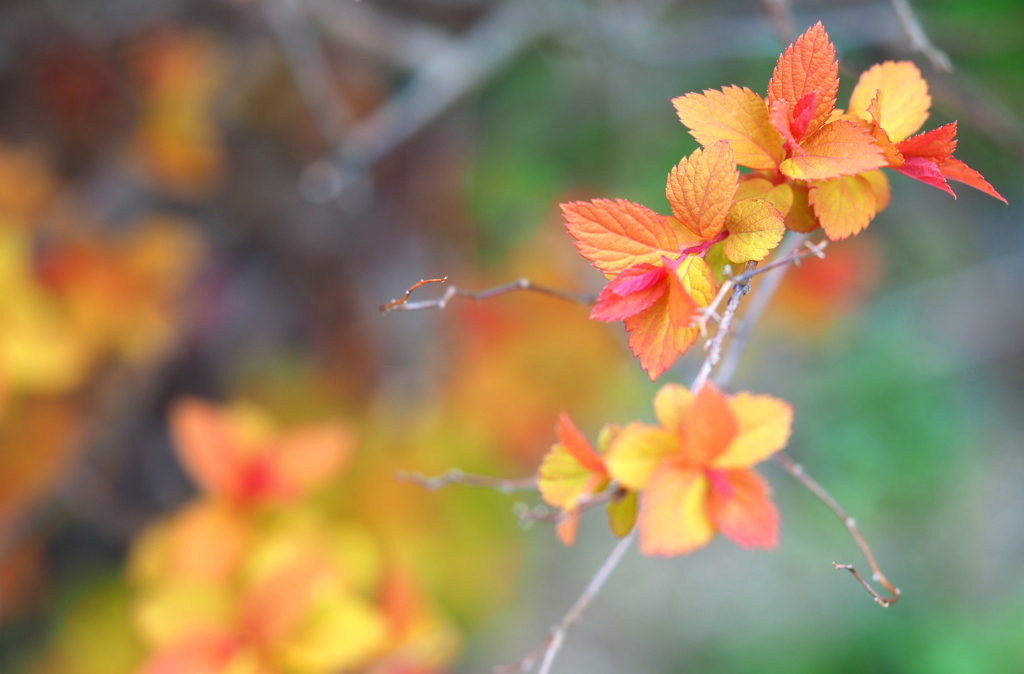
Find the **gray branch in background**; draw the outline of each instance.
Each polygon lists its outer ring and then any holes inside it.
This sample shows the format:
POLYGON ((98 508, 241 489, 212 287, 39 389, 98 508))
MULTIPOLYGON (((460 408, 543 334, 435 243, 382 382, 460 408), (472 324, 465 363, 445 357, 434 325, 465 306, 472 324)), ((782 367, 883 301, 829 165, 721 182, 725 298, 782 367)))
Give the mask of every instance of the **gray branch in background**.
POLYGON ((423 61, 407 82, 383 105, 370 116, 354 125, 336 151, 332 160, 339 173, 333 189, 325 193, 325 197, 333 198, 365 180, 365 171, 422 130, 468 92, 483 83, 541 36, 554 28, 553 22, 544 20, 544 12, 538 12, 538 6, 527 2, 514 2, 499 6, 483 18, 462 37, 448 43, 423 61))
POLYGON ((263 0, 262 6, 270 26, 280 44, 301 95, 326 142, 332 145, 341 142, 354 116, 352 111, 336 90, 328 56, 299 0, 263 0))

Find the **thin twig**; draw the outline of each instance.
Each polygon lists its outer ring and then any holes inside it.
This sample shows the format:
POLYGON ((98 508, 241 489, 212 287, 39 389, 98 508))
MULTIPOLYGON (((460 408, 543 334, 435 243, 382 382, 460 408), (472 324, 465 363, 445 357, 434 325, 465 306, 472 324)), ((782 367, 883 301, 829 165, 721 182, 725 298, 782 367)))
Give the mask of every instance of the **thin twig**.
POLYGON ((510 493, 516 491, 537 490, 537 478, 534 476, 510 479, 464 473, 462 470, 452 468, 439 475, 431 477, 416 473, 401 471, 396 472, 396 479, 417 484, 432 491, 454 484, 491 488, 503 493, 510 493))
POLYGON ((900 599, 901 591, 889 582, 881 570, 870 548, 857 527, 855 521, 822 486, 806 474, 802 466, 795 463, 781 452, 774 456, 774 460, 796 479, 835 514, 847 529, 867 561, 872 571, 872 578, 889 592, 889 597, 882 596, 870 585, 852 565, 833 563, 835 569, 849 571, 872 596, 881 607, 889 607, 900 599))
POLYGON ((794 250, 773 261, 762 267, 756 268, 734 276, 728 275, 711 304, 700 310, 700 314, 693 327, 699 327, 703 336, 707 337, 707 324, 712 318, 721 323, 721 317, 717 315, 717 310, 722 301, 729 295, 734 286, 744 284, 755 277, 783 266, 792 264, 798 266, 803 259, 813 256, 823 259, 825 256, 823 251, 828 246, 828 241, 824 240, 817 243, 805 242, 805 250, 794 250))
MULTIPOLYGON (((724 311, 715 334, 704 346, 708 352, 691 387, 691 391, 695 393, 701 389, 706 382, 711 372, 718 362, 721 356, 721 350, 724 340, 729 333, 733 319, 743 296, 750 290, 749 282, 740 284, 733 284, 729 301, 724 311)), ((757 262, 748 262, 744 273, 752 272, 757 262)))
POLYGON ((565 511, 548 507, 543 505, 532 508, 527 507, 515 513, 521 526, 528 526, 536 522, 551 523, 557 524, 563 521, 571 512, 580 513, 609 502, 619 495, 625 493, 615 486, 604 491, 592 494, 580 500, 572 511, 565 511))
MULTIPOLYGON (((753 327, 757 323, 774 296, 787 272, 792 259, 785 264, 776 265, 774 261, 765 266, 764 271, 769 272, 761 282, 741 323, 737 328, 729 349, 717 374, 715 381, 720 386, 724 386, 732 377, 741 356, 744 351, 753 327)), ((808 234, 791 235, 782 245, 779 250, 778 263, 789 258, 803 246, 807 244, 808 234)), ((811 254, 822 255, 819 243, 818 247, 810 246, 811 254)))
POLYGON ((449 278, 446 276, 441 278, 423 279, 409 287, 405 292, 401 298, 393 300, 379 307, 379 310, 384 313, 394 310, 406 303, 413 291, 424 285, 434 283, 443 283, 449 278))
POLYGON ((934 45, 927 36, 911 7, 908 0, 891 0, 891 4, 898 21, 910 42, 911 49, 921 53, 929 60, 933 67, 942 72, 952 72, 952 65, 949 56, 934 45))
POLYGON ((580 620, 585 610, 597 595, 636 538, 636 527, 617 544, 591 580, 582 594, 558 623, 552 629, 550 636, 528 655, 517 662, 494 668, 494 674, 510 674, 514 672, 525 672, 531 670, 538 660, 542 660, 538 674, 549 674, 555 658, 560 650, 568 628, 580 620))
POLYGON ((596 296, 553 288, 537 284, 526 278, 479 291, 470 291, 453 286, 449 286, 441 297, 431 300, 412 302, 407 301, 412 292, 424 284, 445 282, 448 277, 422 280, 408 289, 403 297, 384 304, 379 308, 382 313, 397 311, 413 311, 427 309, 444 309, 452 298, 459 297, 479 302, 514 291, 530 291, 585 305, 596 302, 596 296))
POLYGON ((789 265, 799 266, 802 260, 812 256, 821 259, 825 257, 824 251, 829 243, 826 239, 816 243, 805 241, 797 241, 804 244, 804 250, 794 250, 784 254, 766 265, 729 278, 728 280, 735 284, 745 283, 755 277, 778 268, 789 265))

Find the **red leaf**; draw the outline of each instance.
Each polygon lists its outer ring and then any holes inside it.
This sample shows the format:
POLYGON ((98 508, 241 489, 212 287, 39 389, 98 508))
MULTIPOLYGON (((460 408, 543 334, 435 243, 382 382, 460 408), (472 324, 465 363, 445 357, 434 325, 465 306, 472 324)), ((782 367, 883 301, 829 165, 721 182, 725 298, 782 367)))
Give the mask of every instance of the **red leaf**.
POLYGON ((801 97, 793 108, 792 115, 791 129, 794 137, 798 140, 802 139, 806 133, 810 123, 816 104, 818 98, 818 94, 812 91, 801 97))
POLYGON ((918 135, 913 136, 897 143, 896 147, 903 156, 915 156, 928 158, 941 161, 950 158, 954 151, 957 143, 956 139, 957 123, 953 122, 918 135))
POLYGON ((1008 203, 1006 199, 999 194, 978 172, 972 169, 962 162, 951 158, 941 164, 939 168, 942 174, 947 178, 961 182, 980 190, 985 193, 1006 203, 1008 203))
POLYGON ((649 264, 639 264, 625 270, 609 282, 598 296, 596 304, 590 314, 591 319, 609 322, 619 321, 639 313, 654 304, 666 291, 665 279, 671 274, 666 268, 649 264))
POLYGON ((739 546, 747 548, 773 548, 777 545, 779 516, 770 499, 770 490, 761 477, 753 471, 747 470, 714 471, 709 474, 711 488, 709 496, 709 513, 717 529, 739 546))
POLYGON ((904 175, 945 191, 955 198, 955 194, 948 184, 938 166, 933 162, 926 158, 914 156, 907 156, 903 165, 894 168, 894 170, 904 175))

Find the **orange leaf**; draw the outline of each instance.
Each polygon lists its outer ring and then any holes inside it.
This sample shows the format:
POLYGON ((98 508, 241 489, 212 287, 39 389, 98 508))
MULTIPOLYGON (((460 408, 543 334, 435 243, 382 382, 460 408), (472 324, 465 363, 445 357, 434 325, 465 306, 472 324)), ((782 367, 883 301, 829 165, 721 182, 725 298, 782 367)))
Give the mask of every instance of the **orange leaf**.
POLYGON ((698 328, 677 329, 672 326, 670 317, 667 297, 662 297, 653 306, 624 320, 625 328, 629 335, 628 342, 632 353, 639 361, 641 366, 653 381, 672 365, 680 354, 685 352, 695 342, 699 332, 698 328))
POLYGON ((631 266, 642 263, 659 263, 664 254, 677 254, 679 249, 677 235, 662 216, 641 205, 624 200, 597 199, 591 202, 574 202, 560 205, 567 229, 574 238, 579 252, 609 278, 631 266))
POLYGON ((708 504, 708 483, 702 471, 687 470, 674 462, 656 471, 644 492, 638 523, 640 530, 640 549, 643 554, 668 556, 686 554, 706 545, 714 535, 715 529, 709 515, 708 504))
POLYGON ((236 490, 237 476, 241 468, 241 458, 235 441, 230 430, 231 422, 229 415, 218 407, 193 398, 184 398, 173 405, 170 410, 170 429, 179 458, 192 479, 205 491, 212 494, 231 497, 236 490))
POLYGON ((736 264, 763 260, 780 242, 785 232, 785 227, 781 213, 767 200, 757 199, 749 199, 736 202, 729 214, 726 224, 729 234, 723 243, 723 252, 730 261, 736 264))
POLYGON ((702 93, 690 93, 673 99, 673 104, 682 123, 690 129, 691 135, 704 146, 710 146, 722 140, 729 141, 737 164, 756 170, 774 170, 782 157, 782 139, 769 121, 768 109, 763 99, 750 89, 730 86, 720 91, 707 89, 702 93))
POLYGON ((813 184, 809 194, 809 201, 826 235, 833 241, 844 239, 861 231, 868 225, 876 213, 876 199, 871 183, 860 176, 847 176, 813 184))
POLYGON ((961 182, 980 190, 985 193, 1006 203, 1008 203, 1006 199, 999 194, 979 173, 962 162, 958 160, 950 158, 941 164, 939 168, 942 174, 947 178, 961 182))
POLYGON ((713 384, 707 384, 698 392, 690 409, 687 422, 684 426, 683 460, 689 465, 696 467, 706 466, 723 452, 733 440, 737 431, 737 424, 727 399, 713 384))
POLYGON ((597 475, 608 476, 601 457, 594 450, 585 437, 574 424, 569 416, 564 412, 559 415, 556 433, 560 442, 585 469, 597 475))
POLYGON ((573 509, 562 514, 561 518, 557 522, 555 526, 556 534, 562 544, 570 548, 574 543, 581 514, 578 509, 573 509))
MULTIPOLYGON (((651 306, 624 321, 629 337, 629 346, 643 368, 653 380, 662 374, 683 353, 696 341, 699 331, 696 327, 677 328, 673 326, 668 297, 664 296, 651 306)), ((710 269, 701 257, 689 256, 679 266, 676 273, 684 289, 697 307, 707 307, 713 299, 715 292, 714 280, 710 269)))
POLYGON ((726 217, 737 189, 739 176, 728 141, 722 140, 703 149, 698 148, 689 157, 683 158, 669 174, 666 187, 666 196, 671 206, 675 218, 685 227, 706 240, 712 239, 722 231, 726 217))
POLYGON ((775 68, 768 87, 768 105, 770 109, 778 101, 786 101, 792 110, 796 110, 799 101, 808 94, 816 94, 817 99, 806 131, 810 134, 826 123, 834 109, 838 84, 838 66, 835 56, 835 50, 822 25, 819 21, 802 35, 783 52, 775 68))
POLYGON ((317 487, 323 486, 337 475, 348 461, 353 440, 347 428, 338 423, 325 423, 287 431, 270 439, 265 450, 269 456, 269 469, 284 491, 283 496, 300 496, 317 487))
POLYGON ((211 630, 196 631, 168 647, 157 651, 139 667, 140 674, 222 674, 226 671, 239 669, 247 674, 257 674, 260 670, 253 668, 240 669, 231 665, 240 664, 243 660, 233 663, 242 646, 241 638, 227 630, 211 630))
POLYGON ((679 454, 680 440, 679 436, 662 428, 633 422, 623 429, 612 444, 605 457, 610 475, 622 485, 631 490, 640 490, 646 488, 654 472, 669 459, 679 454))
POLYGON ((667 307, 670 325, 675 329, 684 329, 689 328, 698 315, 698 307, 683 286, 682 282, 677 274, 669 274, 669 289, 667 303, 667 307))
POLYGON ((790 435, 793 413, 792 406, 782 400, 766 395, 758 395, 742 392, 730 398, 728 404, 737 424, 736 435, 724 452, 711 463, 713 467, 721 469, 738 469, 751 467, 785 447, 790 435))
POLYGON ((847 113, 872 122, 869 107, 877 92, 881 92, 881 110, 885 117, 876 119, 892 141, 897 142, 907 138, 921 127, 929 115, 931 100, 926 82, 915 64, 909 61, 894 62, 889 61, 876 65, 861 74, 860 78, 851 96, 847 113))
POLYGON ((739 546, 746 548, 775 548, 778 539, 779 515, 771 501, 769 488, 759 475, 749 470, 713 472, 710 476, 709 512, 715 527, 739 546))
POLYGON ((807 137, 801 144, 803 154, 786 160, 779 167, 784 175, 795 180, 825 180, 836 177, 852 175, 884 166, 888 164, 881 150, 870 133, 862 128, 855 121, 841 120, 825 125, 807 137))

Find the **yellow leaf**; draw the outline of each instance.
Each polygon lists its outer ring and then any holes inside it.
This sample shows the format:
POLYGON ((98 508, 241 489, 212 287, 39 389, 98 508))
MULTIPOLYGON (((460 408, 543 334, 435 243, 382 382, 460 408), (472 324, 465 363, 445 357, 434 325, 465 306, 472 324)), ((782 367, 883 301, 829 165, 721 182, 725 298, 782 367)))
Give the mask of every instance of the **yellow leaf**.
POLYGON ((568 510, 576 505, 580 499, 600 486, 594 483, 595 474, 583 466, 563 444, 555 444, 545 456, 541 464, 538 475, 538 485, 542 498, 550 505, 568 510))
POLYGON ((611 475, 620 484, 628 489, 637 490, 644 489, 653 473, 665 460, 678 454, 680 450, 680 437, 661 428, 634 423, 624 428, 610 448, 606 456, 606 464, 611 475))
POLYGON ((792 204, 785 218, 784 224, 788 230, 804 233, 812 232, 818 228, 819 224, 813 210, 808 202, 808 185, 804 183, 793 183, 791 187, 792 197, 792 204))
MULTIPOLYGON (((785 232, 784 217, 768 200, 756 199, 749 199, 736 202, 728 215, 726 226, 730 235, 723 241, 723 252, 730 261, 737 264, 763 260, 780 242, 785 232)), ((792 196, 791 189, 788 195, 792 196)))
POLYGON ((735 437, 722 454, 712 461, 712 466, 721 469, 732 469, 747 468, 767 458, 784 447, 788 441, 791 428, 793 412, 791 405, 779 399, 765 395, 758 395, 742 392, 729 399, 729 405, 737 424, 737 431, 735 437))
POLYGON ((876 213, 875 194, 871 184, 861 176, 847 176, 813 184, 809 194, 809 201, 826 235, 833 241, 844 239, 861 231, 867 226, 876 213))
POLYGON ((349 671, 364 665, 387 645, 388 629, 385 619, 376 608, 357 596, 324 596, 318 598, 300 628, 281 644, 274 652, 275 658, 287 672, 298 674, 321 674, 325 672, 349 671))
POLYGON ((892 142, 898 142, 907 138, 920 129, 928 117, 931 101, 927 84, 916 65, 909 61, 894 62, 888 61, 874 66, 862 74, 851 96, 848 113, 870 122, 872 118, 869 108, 878 91, 882 93, 882 106, 880 124, 892 142))
POLYGON ((860 174, 860 177, 868 181, 870 184, 875 197, 876 207, 876 213, 880 213, 889 205, 891 192, 889 183, 885 174, 880 170, 874 170, 860 174))
POLYGON ((769 121, 768 109, 761 97, 749 89, 730 86, 721 91, 706 90, 702 93, 690 93, 673 99, 673 104, 682 123, 690 129, 690 133, 705 147, 722 140, 729 141, 737 164, 757 170, 775 170, 782 158, 782 138, 769 121))
POLYGON ((136 603, 134 617, 136 628, 144 640, 155 648, 166 646, 180 639, 187 634, 205 630, 229 629, 236 621, 235 599, 226 585, 190 582, 165 584, 146 593, 136 603))
POLYGON ((640 537, 640 549, 643 554, 668 556, 688 553, 707 544, 716 532, 709 515, 708 502, 709 484, 703 472, 687 470, 677 465, 670 464, 663 467, 655 473, 645 491, 639 517, 640 537))
POLYGON ((654 409, 657 420, 666 430, 673 432, 680 432, 686 420, 695 397, 689 390, 680 384, 671 383, 662 387, 654 397, 654 409))
POLYGON ((612 499, 607 506, 610 527, 614 535, 621 538, 628 534, 635 524, 638 511, 638 496, 636 491, 629 491, 612 499))

